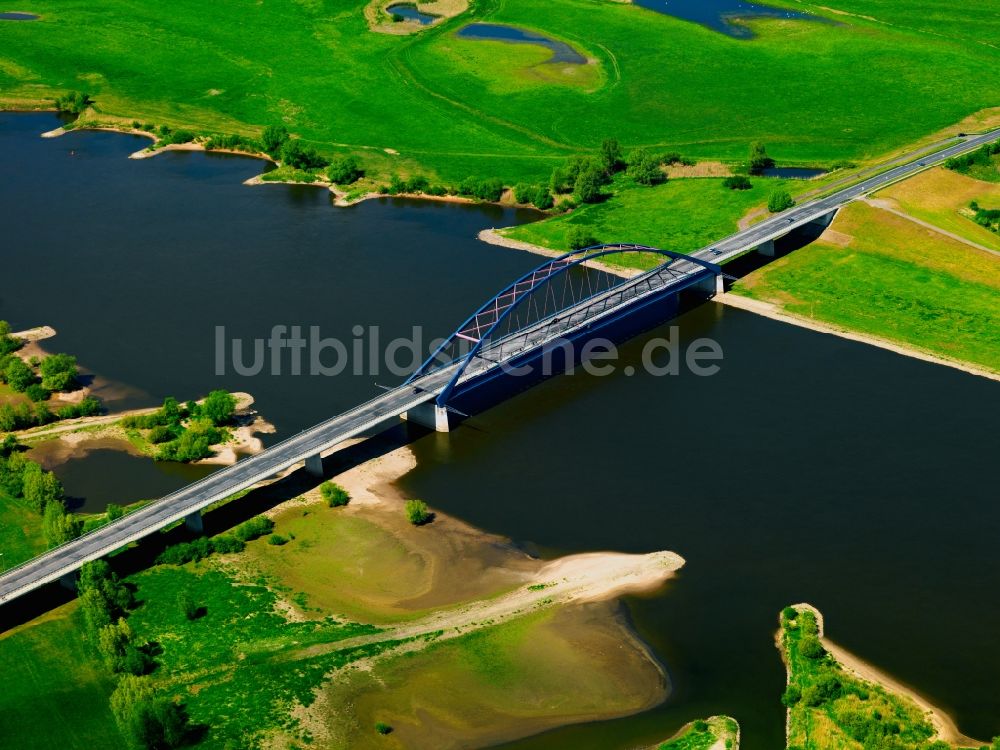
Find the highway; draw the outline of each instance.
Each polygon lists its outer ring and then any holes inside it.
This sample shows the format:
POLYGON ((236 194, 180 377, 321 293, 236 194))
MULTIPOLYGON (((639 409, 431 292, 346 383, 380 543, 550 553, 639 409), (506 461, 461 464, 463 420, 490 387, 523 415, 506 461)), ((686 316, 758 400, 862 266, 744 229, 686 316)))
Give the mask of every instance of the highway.
MULTIPOLYGON (((98 559, 324 451, 371 430, 436 397, 459 366, 452 362, 409 384, 391 390, 367 402, 274 445, 256 456, 247 458, 102 527, 9 570, 0 577, 0 605, 77 570, 85 562, 98 559)), ((517 333, 516 342, 499 341, 484 350, 461 378, 464 382, 533 348, 599 320, 667 287, 706 273, 704 266, 678 259, 633 278, 611 290, 585 300, 559 313, 556 326, 551 320, 517 333)), ((699 250, 692 255, 718 265, 825 215, 860 197, 992 141, 1000 139, 1000 129, 990 133, 968 137, 950 147, 891 168, 830 195, 799 205, 699 250)))

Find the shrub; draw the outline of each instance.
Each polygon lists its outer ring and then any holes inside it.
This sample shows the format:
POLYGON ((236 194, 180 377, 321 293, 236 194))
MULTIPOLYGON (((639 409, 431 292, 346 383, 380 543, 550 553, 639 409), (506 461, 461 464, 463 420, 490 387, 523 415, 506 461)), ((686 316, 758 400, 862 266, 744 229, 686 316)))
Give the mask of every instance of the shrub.
POLYGON ((4 320, 0 320, 0 357, 4 357, 20 348, 24 344, 21 340, 11 335, 10 324, 4 320))
POLYGON ((344 185, 352 184, 361 178, 364 174, 357 158, 353 154, 334 158, 327 170, 327 177, 334 183, 344 185))
POLYGON ((25 389, 25 393, 32 402, 41 402, 47 400, 51 393, 43 386, 34 382, 25 389))
POLYGON ((99 415, 102 410, 101 402, 97 399, 91 396, 87 396, 78 403, 68 405, 60 409, 57 413, 60 419, 69 419, 99 415))
POLYGON ((553 197, 547 188, 543 186, 537 188, 535 193, 531 200, 538 209, 543 210, 551 209, 554 205, 554 201, 553 197))
POLYGON ((433 515, 429 510, 427 505, 421 500, 416 499, 406 500, 405 507, 405 512, 410 523, 417 526, 426 524, 433 520, 433 515))
POLYGON ((588 232, 583 226, 572 226, 568 234, 568 244, 570 249, 575 251, 600 244, 599 240, 588 232))
POLYGON ((536 187, 523 183, 519 183, 514 186, 513 191, 515 201, 520 204, 527 204, 532 202, 536 194, 536 187))
POLYGON ((621 146, 617 139, 610 138, 603 141, 600 148, 600 163, 603 170, 606 174, 610 175, 621 170, 624 165, 622 159, 623 155, 623 151, 621 146))
POLYGON ((758 141, 751 143, 749 152, 748 165, 750 174, 755 175, 759 175, 766 169, 773 167, 776 162, 768 156, 764 144, 758 141))
POLYGON ((786 606, 782 611, 782 616, 784 620, 788 621, 792 621, 798 618, 798 610, 791 606, 786 606))
POLYGON ((696 720, 693 724, 694 730, 698 732, 708 732, 709 726, 707 722, 703 720, 696 720))
POLYGON ((381 735, 386 735, 390 734, 393 730, 391 726, 384 722, 376 722, 375 727, 376 732, 381 735))
POLYGON ((282 546, 288 543, 289 539, 281 535, 277 534, 271 534, 267 540, 269 545, 278 546, 282 546))
POLYGON ((125 510, 122 506, 111 503, 106 506, 105 516, 107 521, 110 522, 122 517, 125 515, 125 510))
POLYGON ((723 182, 723 186, 731 190, 747 190, 752 188, 752 185, 748 177, 744 175, 734 175, 726 178, 723 182))
POLYGON ((626 174, 638 184, 647 185, 653 185, 665 181, 666 177, 660 168, 659 163, 646 149, 638 149, 630 153, 626 174))
POLYGON ((602 186, 605 182, 605 173, 595 165, 590 165, 581 170, 574 181, 573 191, 576 198, 583 203, 593 203, 600 202, 603 198, 602 186))
POLYGON ((777 213, 788 209, 795 205, 794 201, 788 192, 783 190, 776 190, 769 195, 768 202, 768 210, 772 213, 777 213))
POLYGON ((75 356, 66 354, 53 354, 42 360, 39 367, 42 378, 42 385, 50 391, 65 391, 73 384, 78 373, 75 356))
POLYGON ((799 702, 802 696, 801 691, 797 686, 789 685, 784 692, 781 699, 782 704, 787 707, 791 707, 799 702))
POLYGON ((149 441, 153 444, 161 444, 174 439, 174 434, 167 426, 157 425, 151 429, 147 436, 149 441))
POLYGON ((247 542, 258 538, 273 531, 274 527, 274 522, 270 519, 264 516, 257 516, 241 524, 234 528, 232 533, 235 538, 242 542, 247 542))
POLYGON ((11 388, 17 392, 24 392, 30 385, 36 381, 35 374, 27 364, 18 357, 11 357, 7 364, 3 374, 4 379, 11 388))
POLYGON ((480 200, 494 202, 499 201, 502 196, 504 187, 502 182, 497 178, 492 178, 478 182, 474 195, 480 200))
POLYGON ((205 399, 201 406, 200 414, 210 420, 212 424, 217 426, 229 423, 235 413, 236 401, 235 397, 226 390, 213 390, 205 399))
POLYGON ((805 657, 811 659, 819 659, 826 655, 826 651, 819 639, 813 635, 806 635, 801 638, 799 645, 799 651, 805 657))
POLYGON ((292 139, 285 142, 280 151, 280 161, 284 165, 303 170, 323 168, 328 165, 328 160, 318 154, 314 148, 303 146, 298 139, 292 139))
POLYGON ((81 114, 92 102, 88 94, 81 92, 69 92, 53 100, 58 111, 74 114, 81 114))
POLYGON ((338 507, 347 505, 350 500, 350 495, 344 488, 334 483, 328 481, 323 483, 320 487, 321 494, 329 507, 338 507))
POLYGON ((680 152, 667 152, 660 156, 659 161, 664 164, 669 165, 681 162, 682 158, 680 152))
POLYGON ((198 618, 199 609, 189 591, 183 589, 178 593, 177 600, 178 607, 187 620, 192 621, 198 618))
POLYGON ((287 130, 284 126, 278 125, 269 125, 264 130, 261 139, 261 143, 265 152, 275 158, 281 152, 282 148, 289 139, 289 135, 287 130))

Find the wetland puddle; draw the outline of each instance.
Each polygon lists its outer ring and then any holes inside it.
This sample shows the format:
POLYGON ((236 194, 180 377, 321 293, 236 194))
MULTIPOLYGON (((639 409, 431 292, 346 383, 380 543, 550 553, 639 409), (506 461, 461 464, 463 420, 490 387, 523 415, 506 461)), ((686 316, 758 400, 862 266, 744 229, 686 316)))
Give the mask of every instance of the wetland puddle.
POLYGON ((719 32, 738 39, 751 39, 756 35, 740 20, 756 18, 768 18, 810 20, 828 22, 824 18, 806 13, 736 0, 633 0, 634 4, 657 12, 700 24, 719 32))
POLYGON ((457 34, 461 38, 496 41, 519 44, 531 44, 544 47, 552 51, 552 56, 546 63, 586 64, 587 59, 566 43, 548 38, 542 35, 512 26, 484 23, 473 23, 462 28, 457 34))
POLYGON ((34 14, 22 12, 0 12, 0 20, 13 21, 30 21, 37 20, 41 17, 34 14))
POLYGON ((389 6, 385 10, 393 16, 398 16, 408 21, 415 21, 423 25, 429 25, 440 17, 419 11, 416 5, 402 3, 389 6))

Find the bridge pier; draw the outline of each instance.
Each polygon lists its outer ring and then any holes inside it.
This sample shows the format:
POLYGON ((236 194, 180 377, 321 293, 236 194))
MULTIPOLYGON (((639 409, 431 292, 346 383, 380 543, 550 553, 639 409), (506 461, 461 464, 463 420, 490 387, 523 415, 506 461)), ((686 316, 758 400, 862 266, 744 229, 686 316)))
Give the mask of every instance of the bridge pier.
POLYGON ((831 225, 837 214, 839 209, 835 209, 828 213, 820 216, 810 222, 812 224, 825 228, 831 225))
POLYGON ((756 247, 758 253, 767 257, 775 257, 775 246, 772 239, 756 247))
POLYGON ((449 413, 447 409, 437 405, 434 401, 430 401, 413 408, 403 414, 402 418, 438 432, 449 432, 451 426, 449 413))
POLYGON ((720 295, 725 293, 724 278, 721 274, 714 274, 698 283, 698 288, 707 294, 712 295, 720 295))
POLYGON ((305 469, 307 473, 314 477, 321 478, 324 476, 324 472, 322 458, 321 454, 318 453, 305 458, 305 469))
POLYGON ((201 511, 196 511, 185 516, 185 527, 189 530, 195 533, 204 533, 204 526, 201 511))

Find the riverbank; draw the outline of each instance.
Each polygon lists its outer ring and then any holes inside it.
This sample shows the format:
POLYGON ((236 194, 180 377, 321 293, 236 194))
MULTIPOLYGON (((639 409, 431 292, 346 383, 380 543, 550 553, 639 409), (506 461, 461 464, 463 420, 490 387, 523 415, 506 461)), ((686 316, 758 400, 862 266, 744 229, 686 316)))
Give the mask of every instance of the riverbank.
POLYGON ((861 333, 829 323, 790 313, 776 304, 731 293, 727 293, 713 298, 715 302, 750 312, 775 320, 811 330, 870 345, 912 358, 957 369, 977 376, 1000 381, 1000 373, 959 360, 947 358, 937 354, 911 346, 905 346, 887 339, 861 333))
MULTIPOLYGON (((844 670, 853 679, 885 692, 888 697, 886 705, 889 709, 884 716, 875 709, 876 722, 895 720, 903 723, 897 726, 897 733, 905 736, 920 729, 915 726, 922 720, 930 723, 933 733, 930 739, 943 741, 961 747, 981 747, 987 744, 963 735, 951 717, 911 688, 903 684, 826 638, 823 615, 818 609, 807 603, 800 603, 786 609, 781 617, 782 625, 777 641, 786 665, 789 683, 799 689, 814 684, 814 678, 805 671, 818 661, 815 656, 803 652, 802 645, 810 635, 811 630, 836 666, 844 670), (787 618, 790 611, 799 613, 793 622, 787 618)), ((836 735, 814 723, 798 719, 797 713, 818 705, 827 710, 826 702, 834 702, 840 698, 836 695, 826 695, 820 705, 811 701, 804 705, 808 697, 805 689, 801 689, 802 699, 790 700, 786 691, 786 705, 790 704, 788 712, 789 742, 805 740, 819 741, 817 748, 835 748, 836 735), (820 732, 826 739, 820 742, 820 732), (812 728, 816 734, 810 735, 812 728)), ((846 697, 858 689, 850 685, 841 685, 846 697)), ((845 727, 837 726, 835 717, 833 727, 843 732, 845 727)), ((832 717, 839 715, 837 709, 833 709, 832 717)), ((878 696, 871 696, 873 703, 878 696)))

